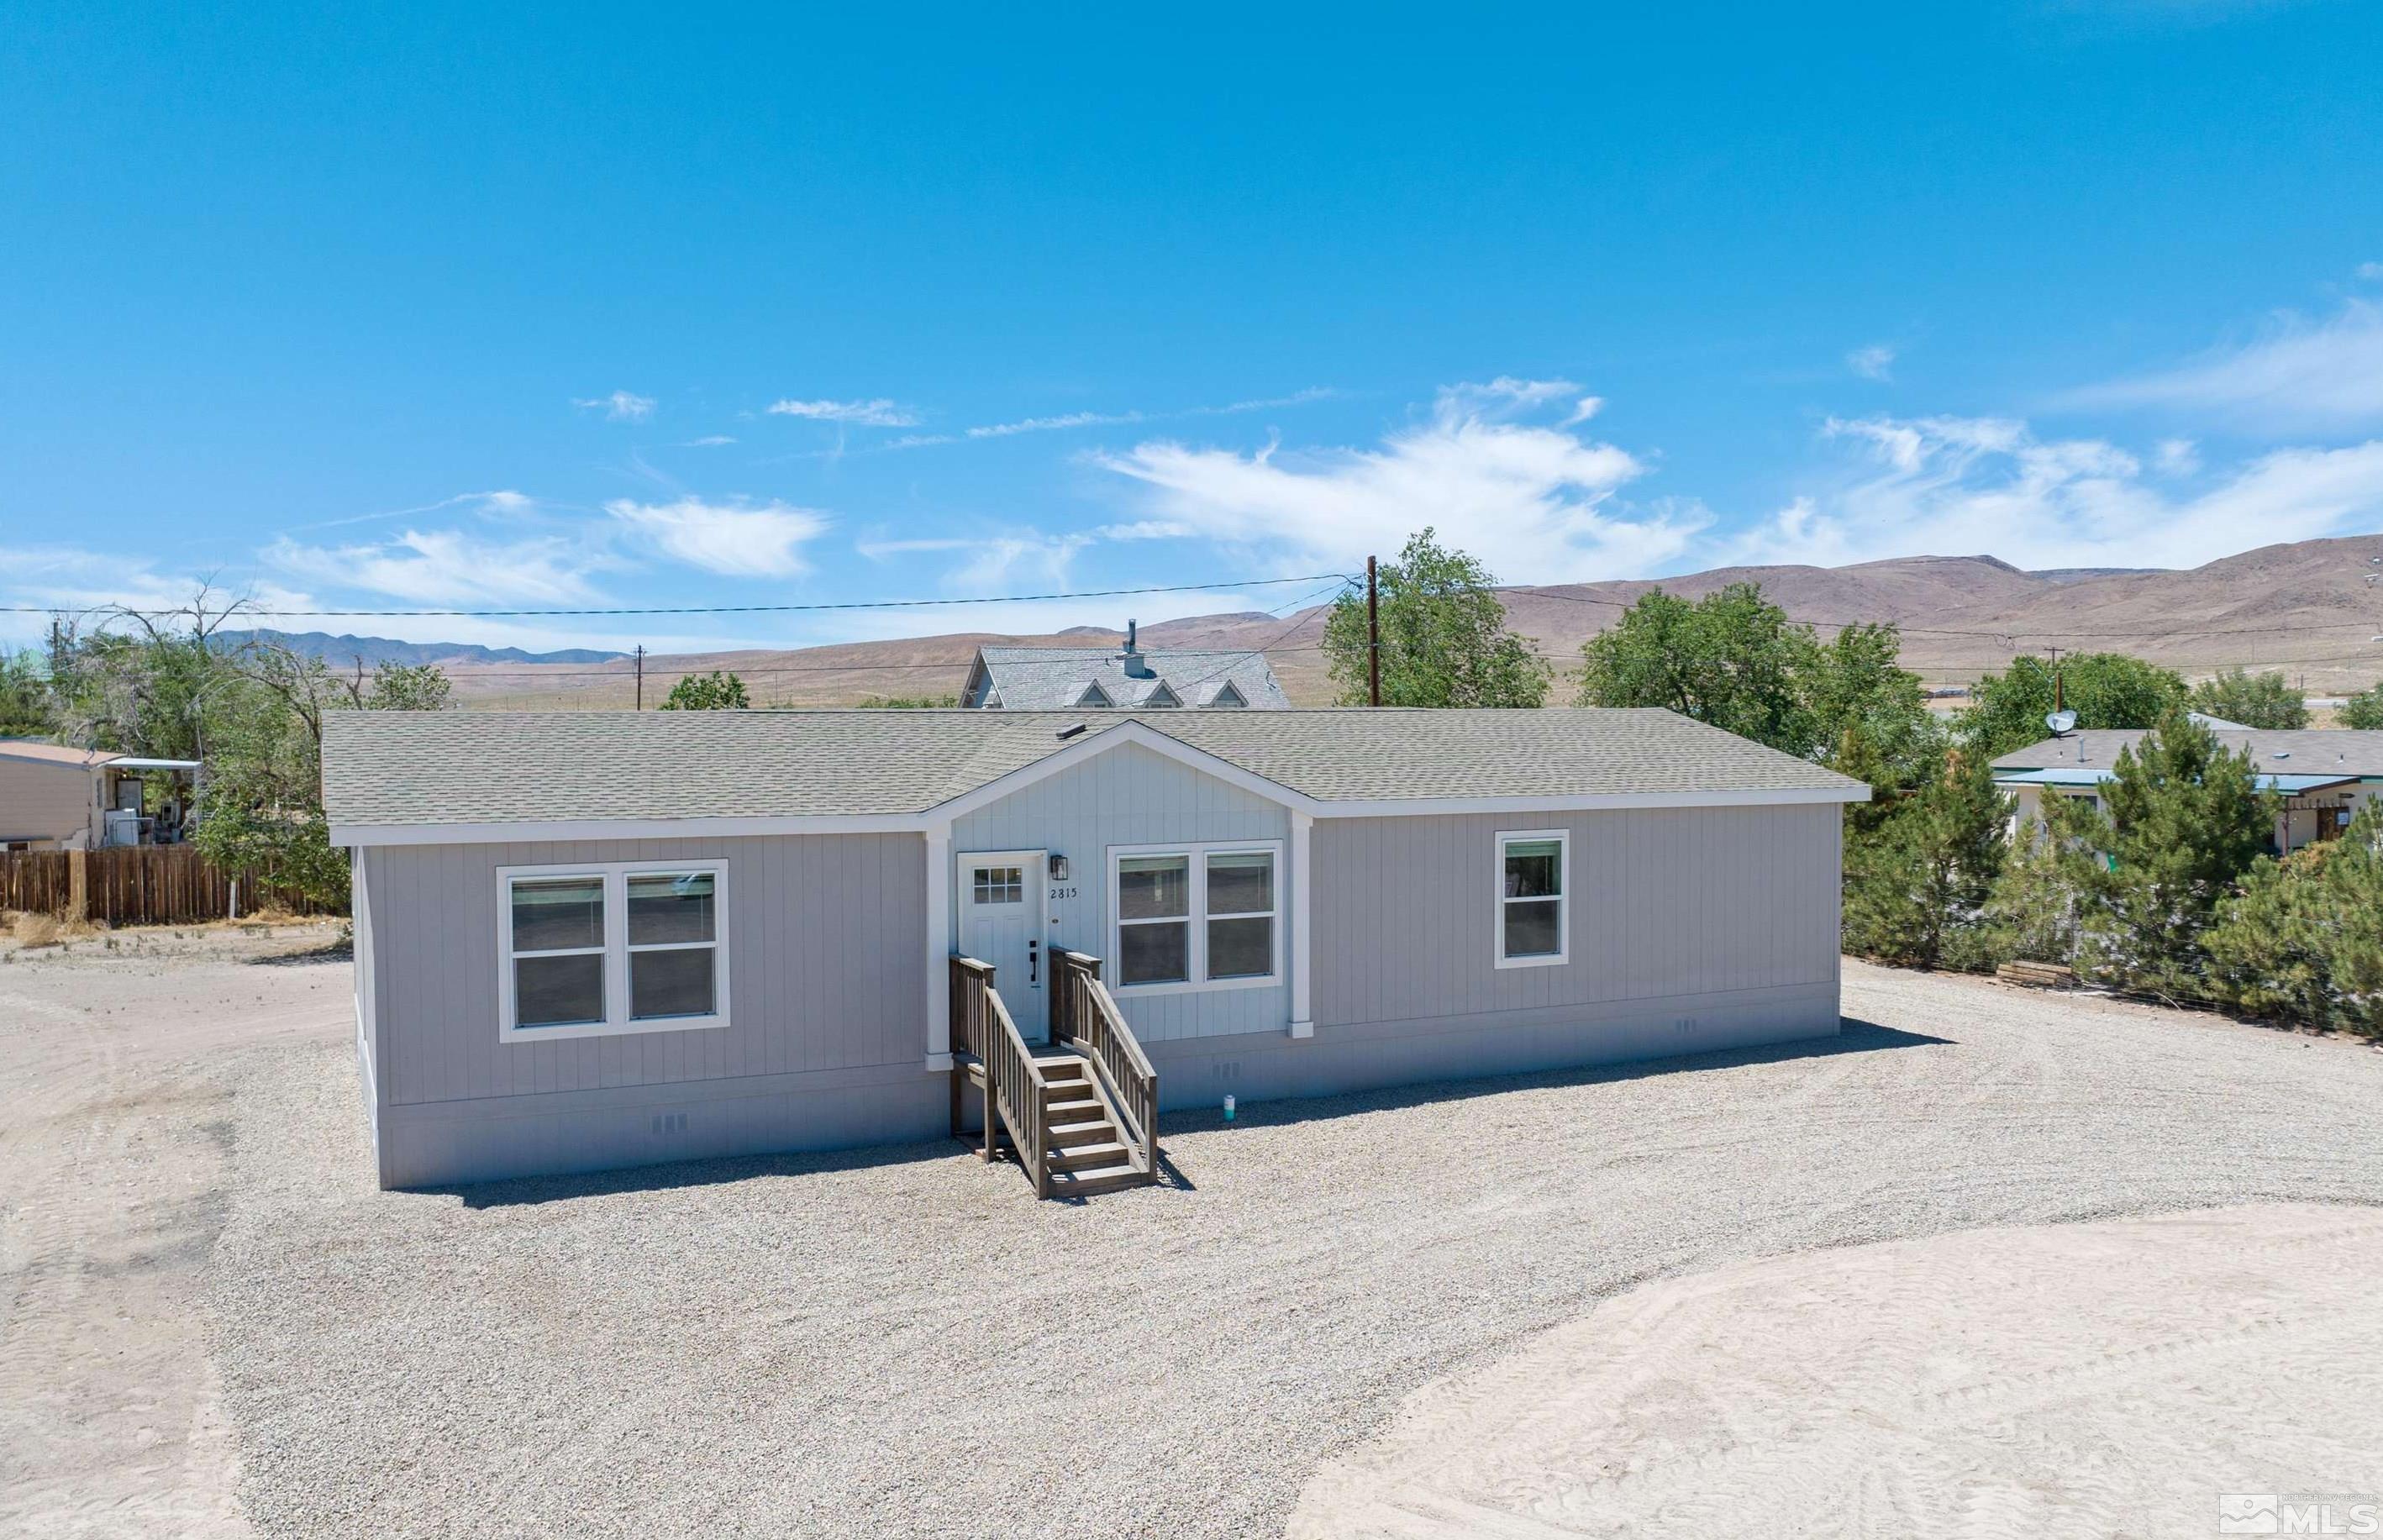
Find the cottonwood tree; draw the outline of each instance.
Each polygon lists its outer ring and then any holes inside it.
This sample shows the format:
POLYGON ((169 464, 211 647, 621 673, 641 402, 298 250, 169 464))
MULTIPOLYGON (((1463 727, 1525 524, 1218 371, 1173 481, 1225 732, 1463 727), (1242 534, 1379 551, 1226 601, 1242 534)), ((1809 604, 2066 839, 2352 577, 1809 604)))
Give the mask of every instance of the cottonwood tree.
POLYGON ((2191 708, 2213 717, 2253 728, 2268 730, 2295 730, 2308 728, 2311 716, 2302 693, 2291 687, 2280 671, 2251 674, 2240 667, 2223 671, 2194 687, 2190 697, 2191 708))
POLYGON ((660 708, 666 710, 747 709, 749 704, 746 687, 740 677, 733 673, 716 670, 707 674, 687 674, 675 682, 660 708))
MULTIPOLYGON (((1544 704, 1553 672, 1523 637, 1510 630, 1490 573, 1475 558, 1438 544, 1432 527, 1411 536, 1395 561, 1380 565, 1377 574, 1381 697, 1384 706, 1537 708, 1544 704)), ((1369 651, 1365 598, 1362 593, 1343 592, 1327 613, 1323 644, 1342 706, 1368 703, 1369 651)))
POLYGON ((2338 713, 2337 720, 2340 728, 2357 730, 2383 730, 2383 683, 2351 696, 2338 713))
MULTIPOLYGON (((2113 653, 2077 654, 2061 660, 2056 671, 2060 705, 2077 712, 2080 729, 2149 729, 2186 703, 2187 690, 2179 674, 2128 655, 2113 653)), ((1958 715, 1957 726, 1969 748, 1990 758, 2039 741, 2049 734, 2044 719, 2055 709, 2056 669, 2039 657, 2019 657, 2003 673, 1987 675, 1975 686, 1969 706, 1958 715)))
POLYGON ((1764 597, 1759 585, 1741 582, 1691 601, 1659 588, 1645 594, 1613 626, 1585 643, 1577 699, 1587 706, 1663 707, 1804 758, 1821 760, 1869 782, 1880 792, 1916 784, 1939 763, 1938 738, 1919 678, 1898 665, 1899 634, 1893 625, 1848 625, 1826 645, 1764 597), (1849 769, 1843 756, 1858 756, 1849 769))

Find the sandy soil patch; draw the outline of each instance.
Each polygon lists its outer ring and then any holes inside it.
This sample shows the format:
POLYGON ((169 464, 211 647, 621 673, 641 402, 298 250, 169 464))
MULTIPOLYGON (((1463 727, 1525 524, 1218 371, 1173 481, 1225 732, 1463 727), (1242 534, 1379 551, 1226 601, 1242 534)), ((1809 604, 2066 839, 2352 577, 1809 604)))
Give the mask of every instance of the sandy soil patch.
POLYGON ((0 1078, 10 1115, 0 1126, 0 1532, 45 1537, 247 1534, 235 1497, 237 1458, 205 1336, 203 1275, 225 1214, 233 1095, 216 1071, 225 1050, 340 1038, 351 1029, 346 960, 323 951, 338 929, 318 925, 257 932, 225 927, 116 932, 7 956, 0 970, 0 1078), (313 960, 281 961, 290 952, 323 954, 313 960))
POLYGON ((1298 1540, 1574 1535, 2158 1535, 2214 1533, 2222 1493, 2286 1493, 2383 1499, 2383 1319, 2372 1285, 2383 1272, 2383 1210, 2263 1206, 2094 1225, 2003 1228, 1738 1264, 1630 1291, 1497 1363, 1420 1392, 1385 1436, 1317 1472, 1289 1527, 1298 1540))

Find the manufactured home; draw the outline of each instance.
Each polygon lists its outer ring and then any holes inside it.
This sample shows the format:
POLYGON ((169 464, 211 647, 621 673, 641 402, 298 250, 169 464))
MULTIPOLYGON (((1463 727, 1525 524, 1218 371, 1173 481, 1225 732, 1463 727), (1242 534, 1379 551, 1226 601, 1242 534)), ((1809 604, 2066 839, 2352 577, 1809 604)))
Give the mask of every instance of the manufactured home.
MULTIPOLYGON (((2271 844, 2279 855, 2340 837, 2360 807, 2383 793, 2383 731, 2253 729, 2203 717, 2195 718, 2211 729, 2222 750, 2250 755, 2256 786, 2276 795, 2279 805, 2271 844)), ((1996 786, 2014 796, 2014 833, 2042 820, 2046 797, 2098 799, 2103 782, 2113 777, 2119 754, 2137 745, 2146 733, 2141 729, 2073 730, 1996 758, 1993 767, 1996 786)))
POLYGON ((1829 1036, 1838 1030, 1840 805, 1868 795, 1861 783, 1661 709, 985 712, 942 710, 665 713, 344 712, 327 720, 325 786, 334 841, 353 853, 358 1059, 381 1184, 410 1188, 723 1155, 910 1142, 971 1130, 980 1154, 1015 1159, 1042 1192, 1082 1192, 1154 1179, 1163 1111, 1669 1055, 1829 1036))

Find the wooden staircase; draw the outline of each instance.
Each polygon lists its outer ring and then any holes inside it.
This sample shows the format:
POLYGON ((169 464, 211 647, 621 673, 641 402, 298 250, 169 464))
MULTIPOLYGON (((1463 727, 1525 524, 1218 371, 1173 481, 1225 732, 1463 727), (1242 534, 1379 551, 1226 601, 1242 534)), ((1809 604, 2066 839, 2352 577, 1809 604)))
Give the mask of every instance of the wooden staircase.
MULTIPOLYGON (((1107 1012, 1093 1030, 1043 1045, 1026 1045, 993 987, 993 967, 973 958, 952 958, 953 1008, 952 1132, 963 1139, 965 1090, 980 1092, 984 1112, 982 1133, 970 1140, 985 1161, 1005 1158, 1019 1164, 1043 1197, 1081 1197, 1156 1182, 1155 1078, 1098 982, 1097 960, 1059 953, 1069 959, 1068 1004, 1107 1012)), ((1065 1029, 1055 1019, 1055 1036, 1065 1029)))

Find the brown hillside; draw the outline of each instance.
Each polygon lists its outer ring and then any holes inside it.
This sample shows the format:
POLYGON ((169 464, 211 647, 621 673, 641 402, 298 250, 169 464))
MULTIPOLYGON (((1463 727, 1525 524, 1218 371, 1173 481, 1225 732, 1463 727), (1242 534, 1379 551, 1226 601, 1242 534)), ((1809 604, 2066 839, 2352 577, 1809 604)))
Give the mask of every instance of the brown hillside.
MULTIPOLYGON (((1520 586, 1501 590, 1513 623, 1563 670, 1584 642, 1654 586, 1695 598, 1735 581, 1757 582, 1795 618, 1824 627, 1847 621, 1892 621, 1905 627, 1904 661, 1934 684, 1959 685, 2007 664, 2014 652, 2060 647, 2129 651, 2198 676, 2232 664, 2284 668, 2314 694, 2347 693, 2383 678, 2383 595, 2364 583, 2371 558, 2383 557, 2383 535, 2268 547, 2189 571, 2030 573, 1989 557, 1914 557, 1834 568, 1791 566, 1729 568, 1653 581, 1520 586)), ((977 646, 992 643, 1115 647, 1122 633, 1077 627, 1056 636, 966 634, 778 651, 760 650, 648 658, 646 705, 654 706, 680 673, 726 668, 744 676, 758 704, 847 705, 870 697, 953 695, 977 646)), ((1190 618, 1143 627, 1152 646, 1265 649, 1295 702, 1323 704, 1332 696, 1320 649, 1321 609, 1279 617, 1250 612, 1190 618)), ((626 661, 598 665, 450 665, 466 705, 624 707, 632 702, 635 667, 626 661)))

